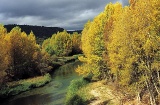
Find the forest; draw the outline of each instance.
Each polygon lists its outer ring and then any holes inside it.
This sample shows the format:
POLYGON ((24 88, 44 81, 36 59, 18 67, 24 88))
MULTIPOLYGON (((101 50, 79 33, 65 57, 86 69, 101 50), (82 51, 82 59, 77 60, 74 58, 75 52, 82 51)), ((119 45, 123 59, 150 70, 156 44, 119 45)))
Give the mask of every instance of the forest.
MULTIPOLYGON (((107 84, 111 83, 113 85, 111 89, 115 88, 115 91, 121 92, 125 96, 123 100, 127 101, 137 99, 135 104, 154 105, 158 105, 160 101, 160 93, 159 95, 160 87, 160 41, 160 2, 157 0, 130 0, 130 5, 124 7, 119 3, 112 4, 112 3, 108 4, 105 8, 103 12, 102 12, 91 21, 89 21, 86 23, 82 32, 82 39, 81 37, 82 45, 82 49, 84 56, 79 57, 80 62, 81 61, 85 63, 76 69, 76 72, 83 75, 88 79, 95 80, 93 81, 105 80, 107 84)), ((76 92, 74 96, 78 95, 80 95, 76 92)), ((124 102, 120 103, 124 105, 124 102)))
MULTIPOLYGON (((84 105, 95 101, 93 97, 89 95, 88 91, 94 89, 94 84, 102 82, 102 84, 98 85, 100 87, 105 86, 104 90, 109 88, 115 92, 121 94, 120 103, 113 102, 114 105, 122 104, 128 105, 127 102, 135 104, 146 105, 156 105, 160 104, 160 34, 160 4, 159 0, 129 0, 129 6, 123 6, 118 2, 114 4, 110 3, 106 5, 105 9, 91 21, 89 20, 84 26, 82 33, 83 34, 77 33, 70 34, 66 32, 68 31, 58 32, 51 37, 43 41, 42 45, 38 45, 36 42, 36 37, 32 31, 28 35, 18 27, 13 28, 9 33, 3 25, 0 26, 0 73, 0 86, 5 87, 8 82, 47 74, 54 67, 52 64, 56 57, 61 57, 70 56, 76 54, 82 53, 85 55, 77 57, 83 64, 77 67, 75 71, 83 77, 82 79, 72 81, 68 89, 65 105, 84 105)), ((100 103, 103 105, 110 103, 104 99, 105 103, 100 103)), ((102 91, 98 87, 98 91, 102 91)))

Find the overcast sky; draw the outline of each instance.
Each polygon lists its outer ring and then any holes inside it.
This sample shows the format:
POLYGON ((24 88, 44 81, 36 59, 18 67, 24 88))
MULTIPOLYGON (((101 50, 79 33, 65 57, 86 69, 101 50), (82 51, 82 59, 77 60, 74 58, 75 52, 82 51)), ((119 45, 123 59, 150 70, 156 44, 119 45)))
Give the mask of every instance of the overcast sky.
POLYGON ((32 25, 50 26, 57 27, 61 27, 67 29, 67 30, 82 29, 84 25, 89 19, 91 20, 97 15, 104 10, 104 7, 110 2, 114 3, 118 1, 122 3, 124 5, 128 5, 128 0, 0 0, 0 23, 5 25, 8 24, 14 24, 25 25, 23 24, 32 25))

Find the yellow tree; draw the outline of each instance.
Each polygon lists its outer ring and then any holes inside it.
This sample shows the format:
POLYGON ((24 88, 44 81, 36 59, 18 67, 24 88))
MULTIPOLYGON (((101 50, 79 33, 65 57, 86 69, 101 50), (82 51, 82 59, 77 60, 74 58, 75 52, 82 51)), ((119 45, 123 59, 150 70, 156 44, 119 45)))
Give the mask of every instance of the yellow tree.
POLYGON ((28 37, 27 34, 23 32, 20 31, 22 30, 18 27, 16 27, 11 30, 12 31, 8 34, 9 38, 9 47, 10 49, 8 53, 10 57, 10 63, 8 71, 7 69, 7 74, 12 78, 14 79, 25 78, 39 74, 39 71, 35 71, 38 70, 34 68, 36 68, 35 59, 36 54, 39 50, 39 47, 37 46, 34 34, 33 35, 32 31, 28 37))
POLYGON ((9 57, 7 51, 8 53, 8 47, 5 46, 9 46, 8 45, 7 41, 5 37, 6 37, 7 31, 2 24, 1 26, 0 24, 0 84, 4 82, 5 80, 6 82, 5 78, 6 74, 5 71, 8 67, 9 61, 9 57))
POLYGON ((106 6, 104 11, 97 16, 96 16, 92 22, 87 22, 82 33, 82 50, 85 55, 85 57, 80 57, 80 60, 86 62, 85 66, 87 67, 91 66, 91 67, 87 69, 82 69, 80 66, 76 71, 87 75, 91 73, 92 74, 97 77, 104 78, 108 75, 108 70, 106 66, 107 66, 104 62, 104 61, 103 57, 106 52, 105 48, 104 37, 104 33, 106 25, 106 24, 111 18, 113 14, 115 9, 118 7, 122 8, 121 4, 118 3, 114 4, 111 3, 106 6), (88 65, 90 66, 87 66, 88 65))
MULTIPOLYGON (((110 35, 106 36, 108 37, 108 39, 106 43, 107 44, 106 47, 108 51, 109 61, 109 65, 111 69, 111 72, 114 73, 116 81, 120 80, 121 82, 121 79, 119 79, 119 75, 122 74, 120 73, 123 65, 124 64, 128 61, 125 60, 129 60, 130 57, 128 57, 131 55, 129 51, 130 51, 129 47, 128 47, 130 44, 129 45, 130 39, 128 36, 128 34, 132 28, 130 28, 131 24, 128 24, 128 21, 132 22, 128 19, 130 19, 131 15, 128 7, 126 7, 123 9, 123 13, 119 14, 118 18, 119 18, 118 20, 114 22, 113 27, 114 25, 113 30, 110 34, 110 35), (126 55, 128 53, 129 56, 126 55)), ((126 83, 128 81, 127 77, 126 79, 124 79, 126 83)), ((121 73, 123 74, 127 74, 129 73, 121 73)), ((121 76, 123 77, 125 78, 125 76, 121 76)), ((129 79, 129 76, 128 77, 129 79)))
POLYGON ((65 56, 69 55, 72 51, 72 44, 71 35, 66 32, 68 31, 64 31, 62 32, 58 32, 54 37, 54 34, 50 41, 51 48, 53 49, 54 53, 58 56, 65 56))
POLYGON ((155 5, 159 4, 154 0, 141 0, 137 1, 131 0, 131 6, 129 7, 124 7, 123 12, 119 17, 118 21, 114 23, 114 28, 109 37, 109 41, 107 45, 107 47, 109 55, 109 62, 111 70, 115 75, 116 79, 117 82, 122 86, 131 87, 133 91, 137 91, 138 95, 138 98, 140 92, 143 87, 147 87, 148 90, 150 94, 150 100, 152 105, 156 104, 155 103, 155 99, 154 95, 155 89, 158 93, 156 81, 157 79, 154 73, 154 72, 158 70, 157 75, 158 77, 159 71, 159 60, 156 58, 159 58, 159 43, 160 39, 159 34, 159 24, 158 26, 159 18, 156 17, 160 14, 159 9, 155 5))

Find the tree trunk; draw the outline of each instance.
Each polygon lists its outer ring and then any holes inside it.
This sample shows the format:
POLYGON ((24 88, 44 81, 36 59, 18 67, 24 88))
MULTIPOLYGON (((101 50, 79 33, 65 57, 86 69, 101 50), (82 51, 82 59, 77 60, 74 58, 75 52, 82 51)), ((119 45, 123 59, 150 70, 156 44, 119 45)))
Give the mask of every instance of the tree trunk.
POLYGON ((146 80, 146 85, 150 95, 150 104, 152 105, 156 105, 155 98, 154 97, 153 90, 150 85, 149 85, 147 81, 146 80))
POLYGON ((157 71, 157 75, 158 81, 158 85, 160 85, 160 80, 159 71, 157 71))

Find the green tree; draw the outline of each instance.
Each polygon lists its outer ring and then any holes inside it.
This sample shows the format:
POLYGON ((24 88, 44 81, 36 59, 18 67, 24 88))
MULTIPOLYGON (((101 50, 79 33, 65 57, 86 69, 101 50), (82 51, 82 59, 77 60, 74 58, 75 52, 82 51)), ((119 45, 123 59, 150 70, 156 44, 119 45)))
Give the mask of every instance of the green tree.
POLYGON ((52 50, 50 42, 51 38, 47 38, 49 39, 44 40, 42 44, 42 49, 43 49, 51 55, 55 54, 54 53, 54 51, 52 50))
POLYGON ((72 40, 71 35, 66 32, 68 31, 64 31, 62 32, 58 32, 57 34, 53 34, 51 38, 49 39, 47 39, 43 42, 42 47, 43 48, 50 54, 52 55, 54 54, 58 56, 65 56, 69 55, 72 51, 72 40))
POLYGON ((72 42, 70 34, 67 33, 67 31, 62 31, 64 32, 57 33, 54 40, 53 41, 53 46, 52 44, 55 54, 58 56, 65 56, 69 55, 72 51, 72 42))

